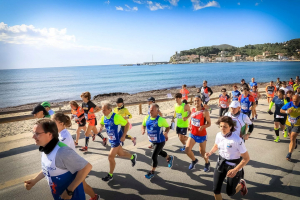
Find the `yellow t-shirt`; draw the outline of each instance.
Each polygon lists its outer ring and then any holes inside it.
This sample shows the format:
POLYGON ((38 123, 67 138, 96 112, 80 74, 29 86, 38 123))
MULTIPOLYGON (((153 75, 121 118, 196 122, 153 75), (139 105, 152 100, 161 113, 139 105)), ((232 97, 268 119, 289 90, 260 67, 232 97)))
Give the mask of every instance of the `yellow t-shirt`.
POLYGON ((130 112, 129 112, 127 108, 123 108, 119 110, 117 107, 115 107, 113 112, 123 117, 123 118, 127 116, 129 119, 133 117, 132 116, 130 112))

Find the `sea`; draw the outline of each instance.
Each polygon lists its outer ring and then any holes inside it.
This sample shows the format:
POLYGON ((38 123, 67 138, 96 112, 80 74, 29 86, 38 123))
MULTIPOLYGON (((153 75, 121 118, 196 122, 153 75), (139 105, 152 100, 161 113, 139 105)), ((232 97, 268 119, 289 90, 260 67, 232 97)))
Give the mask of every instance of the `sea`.
POLYGON ((71 67, 36 68, 0 70, 0 108, 9 107, 44 101, 56 102, 68 100, 80 100, 80 94, 88 90, 94 96, 99 94, 119 92, 134 94, 139 92, 180 87, 184 84, 188 86, 198 86, 202 85, 203 80, 207 80, 209 86, 237 83, 243 78, 249 83, 254 76, 256 82, 263 82, 276 81, 276 77, 288 81, 291 77, 295 79, 296 75, 300 75, 300 62, 239 62, 235 63, 210 63, 188 64, 170 64, 150 66, 146 65, 135 66, 107 65, 71 67))

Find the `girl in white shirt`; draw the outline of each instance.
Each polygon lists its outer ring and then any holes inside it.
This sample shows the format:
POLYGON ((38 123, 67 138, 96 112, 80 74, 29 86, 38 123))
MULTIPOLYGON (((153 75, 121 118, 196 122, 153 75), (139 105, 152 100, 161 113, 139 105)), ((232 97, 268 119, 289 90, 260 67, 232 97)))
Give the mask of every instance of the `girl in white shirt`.
POLYGON ((215 167, 214 176, 213 188, 215 199, 218 200, 222 200, 221 192, 222 184, 227 175, 227 183, 226 192, 228 196, 232 196, 240 191, 243 196, 247 194, 248 190, 247 189, 245 180, 243 178, 243 172, 242 168, 249 162, 250 158, 244 143, 242 139, 237 135, 233 133, 235 129, 235 122, 229 116, 225 116, 218 119, 216 124, 219 125, 221 132, 217 133, 214 145, 210 152, 205 154, 207 158, 217 151, 219 148, 219 156, 216 168, 215 167), (241 157, 243 158, 241 161, 241 157))

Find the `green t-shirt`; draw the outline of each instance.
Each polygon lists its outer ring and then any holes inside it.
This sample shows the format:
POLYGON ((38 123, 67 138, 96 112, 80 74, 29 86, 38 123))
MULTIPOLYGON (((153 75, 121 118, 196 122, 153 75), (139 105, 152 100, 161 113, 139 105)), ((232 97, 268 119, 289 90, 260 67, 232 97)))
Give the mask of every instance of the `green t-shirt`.
MULTIPOLYGON (((114 119, 114 123, 115 125, 119 125, 124 126, 128 123, 127 120, 126 120, 121 116, 117 114, 115 114, 114 119)), ((104 125, 104 116, 102 116, 100 122, 100 124, 104 125)), ((113 113, 110 114, 105 118, 110 119, 113 113)))
MULTIPOLYGON (((169 126, 169 125, 165 118, 161 117, 159 117, 158 122, 158 126, 160 127, 164 127, 168 128, 169 126)), ((149 116, 148 114, 144 119, 142 125, 145 126, 146 126, 146 122, 149 116)), ((154 118, 150 117, 150 120, 154 120, 157 118, 154 118)))

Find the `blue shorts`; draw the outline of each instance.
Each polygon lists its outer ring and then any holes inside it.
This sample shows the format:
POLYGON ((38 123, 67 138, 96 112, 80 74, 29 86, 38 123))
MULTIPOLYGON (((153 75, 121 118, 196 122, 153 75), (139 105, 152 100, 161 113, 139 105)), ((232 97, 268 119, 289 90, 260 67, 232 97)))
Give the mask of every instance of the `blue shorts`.
POLYGON ((207 141, 207 136, 196 136, 191 133, 189 135, 190 138, 194 139, 196 143, 204 143, 202 142, 207 141))
POLYGON ((111 144, 111 148, 115 148, 119 146, 120 146, 120 145, 122 142, 120 140, 123 134, 124 133, 121 133, 118 140, 109 140, 109 141, 111 144))
POLYGON ((186 135, 187 133, 187 128, 181 128, 177 126, 176 128, 176 132, 177 134, 186 135))

